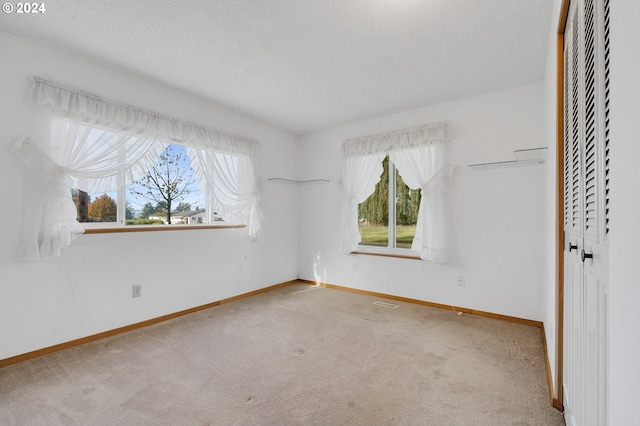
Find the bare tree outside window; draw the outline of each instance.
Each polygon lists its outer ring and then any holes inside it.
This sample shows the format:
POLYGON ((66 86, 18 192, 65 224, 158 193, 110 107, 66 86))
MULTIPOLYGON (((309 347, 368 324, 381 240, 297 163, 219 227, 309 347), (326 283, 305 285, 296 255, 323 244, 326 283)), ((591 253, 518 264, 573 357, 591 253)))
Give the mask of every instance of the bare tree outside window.
POLYGON ((189 160, 183 148, 173 145, 169 145, 165 151, 161 154, 155 166, 143 177, 133 182, 133 185, 129 186, 130 193, 134 195, 142 198, 161 207, 163 215, 166 215, 166 220, 167 224, 171 224, 172 209, 174 202, 182 202, 192 191, 192 187, 195 182, 195 171, 190 167, 189 160))

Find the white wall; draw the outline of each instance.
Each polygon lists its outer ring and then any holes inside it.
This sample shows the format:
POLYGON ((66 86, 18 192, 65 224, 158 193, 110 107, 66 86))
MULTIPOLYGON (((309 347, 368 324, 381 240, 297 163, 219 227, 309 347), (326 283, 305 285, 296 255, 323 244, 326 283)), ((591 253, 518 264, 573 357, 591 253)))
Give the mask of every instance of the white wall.
POLYGON ((638 402, 640 398, 640 364, 638 355, 640 351, 640 327, 638 323, 638 311, 640 304, 640 279, 638 271, 638 262, 640 238, 640 169, 638 165, 640 157, 640 134, 638 130, 640 111, 638 104, 640 97, 640 57, 637 46, 640 35, 637 19, 640 15, 640 1, 619 1, 611 3, 611 87, 610 216, 609 309, 609 380, 610 425, 638 424, 638 402))
POLYGON ((546 253, 544 231, 547 207, 546 174, 555 167, 547 162, 541 166, 471 172, 467 164, 513 160, 513 150, 546 146, 544 127, 544 89, 541 82, 327 130, 301 137, 300 179, 330 178, 330 185, 300 186, 300 277, 328 283, 537 320, 544 320, 543 287, 546 253), (447 149, 448 162, 457 166, 455 179, 446 198, 448 216, 449 262, 444 266, 421 261, 362 255, 347 255, 342 252, 342 201, 339 183, 342 176, 341 142, 349 138, 423 125, 440 121, 447 121, 449 138, 447 149), (466 276, 466 287, 456 286, 457 275, 466 276))
POLYGON ((296 173, 297 137, 251 119, 204 102, 198 98, 170 88, 108 69, 0 32, 0 50, 3 64, 0 68, 0 145, 5 151, 0 157, 1 199, 5 201, 0 222, 0 324, 0 359, 200 305, 297 278, 297 227, 296 193, 285 186, 263 183, 262 201, 266 216, 263 242, 249 242, 243 229, 88 235, 81 236, 63 256, 42 263, 17 263, 14 259, 20 236, 25 174, 24 168, 8 154, 8 148, 19 135, 29 133, 30 121, 29 99, 31 77, 39 76, 112 99, 213 128, 254 138, 260 141, 262 153, 256 164, 258 176, 264 179, 275 175, 296 173), (131 296, 131 284, 142 284, 142 297, 133 300, 131 296))
POLYGON ((557 76, 557 28, 562 0, 555 0, 550 27, 544 83, 545 145, 549 147, 548 164, 545 185, 546 208, 544 214, 545 221, 544 236, 544 262, 545 268, 544 279, 542 283, 542 308, 549 362, 549 366, 552 373, 554 391, 557 397, 557 370, 558 364, 557 353, 557 289, 556 274, 557 270, 556 259, 556 234, 557 216, 556 193, 557 177, 555 165, 557 160, 556 118, 557 76))

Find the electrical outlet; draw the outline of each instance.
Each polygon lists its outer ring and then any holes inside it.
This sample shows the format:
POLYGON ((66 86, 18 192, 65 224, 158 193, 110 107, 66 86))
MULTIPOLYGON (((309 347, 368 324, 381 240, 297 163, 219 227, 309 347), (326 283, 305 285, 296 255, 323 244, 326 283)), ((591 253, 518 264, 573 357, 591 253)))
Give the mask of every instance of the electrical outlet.
POLYGON ((353 272, 358 272, 358 265, 357 263, 353 263, 353 272))
POLYGON ((459 275, 458 278, 457 282, 457 286, 462 287, 466 286, 465 285, 465 276, 463 275, 459 275))
POLYGON ((132 298, 141 297, 141 285, 139 284, 132 286, 132 298))

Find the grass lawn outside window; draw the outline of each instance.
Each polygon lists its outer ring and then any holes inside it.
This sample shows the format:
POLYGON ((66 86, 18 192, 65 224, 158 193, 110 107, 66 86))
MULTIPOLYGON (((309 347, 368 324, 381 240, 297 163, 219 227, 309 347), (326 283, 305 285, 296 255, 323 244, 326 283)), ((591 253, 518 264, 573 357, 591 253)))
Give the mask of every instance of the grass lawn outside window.
MULTIPOLYGON (((365 224, 360 224, 359 228, 362 240, 360 245, 387 247, 389 234, 388 230, 388 226, 365 224)), ((396 248, 410 248, 415 234, 416 225, 396 225, 396 248)))

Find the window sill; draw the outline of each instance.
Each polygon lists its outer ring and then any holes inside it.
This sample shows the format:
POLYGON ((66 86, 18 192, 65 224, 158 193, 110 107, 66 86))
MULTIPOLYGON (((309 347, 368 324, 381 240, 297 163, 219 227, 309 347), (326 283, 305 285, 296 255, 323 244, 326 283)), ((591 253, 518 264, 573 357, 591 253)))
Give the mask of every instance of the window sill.
POLYGON ((414 252, 408 253, 406 254, 395 252, 371 251, 359 250, 351 253, 351 254, 366 255, 377 256, 397 258, 406 259, 418 260, 422 260, 418 254, 414 252))
POLYGON ((85 229, 84 234, 97 234, 118 233, 145 232, 168 231, 206 230, 216 229, 245 228, 247 225, 230 225, 225 225, 142 225, 138 226, 134 225, 99 228, 89 228, 85 229))

